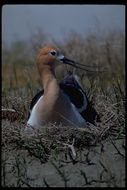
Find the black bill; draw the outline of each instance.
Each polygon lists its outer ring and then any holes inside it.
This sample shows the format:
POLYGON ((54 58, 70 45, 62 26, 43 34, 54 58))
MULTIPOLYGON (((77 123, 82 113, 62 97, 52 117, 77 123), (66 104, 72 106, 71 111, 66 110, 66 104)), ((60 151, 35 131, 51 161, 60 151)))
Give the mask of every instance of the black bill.
POLYGON ((106 70, 100 70, 100 66, 92 65, 87 65, 78 63, 65 57, 64 57, 60 60, 65 64, 67 64, 72 66, 78 69, 80 69, 90 72, 103 72, 106 70), (92 67, 94 70, 91 70, 92 67))

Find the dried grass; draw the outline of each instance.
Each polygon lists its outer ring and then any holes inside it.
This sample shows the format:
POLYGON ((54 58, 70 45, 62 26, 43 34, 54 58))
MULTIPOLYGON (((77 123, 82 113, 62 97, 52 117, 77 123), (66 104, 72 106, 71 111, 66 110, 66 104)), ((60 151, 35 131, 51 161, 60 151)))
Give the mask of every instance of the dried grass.
MULTIPOLYGON (((32 133, 25 133, 25 128, 28 110, 32 96, 41 88, 40 80, 35 69, 34 60, 34 55, 33 48, 22 52, 21 49, 25 49, 25 47, 35 47, 35 51, 45 42, 44 35, 39 32, 39 36, 35 35, 32 41, 22 44, 14 42, 9 50, 5 46, 3 50, 2 85, 2 108, 14 109, 20 116, 17 121, 9 121, 4 117, 2 121, 2 153, 3 157, 14 151, 25 152, 29 155, 37 159, 42 163, 47 162, 54 152, 58 153, 63 152, 68 153, 72 162, 76 163, 76 154, 77 150, 81 150, 98 145, 98 144, 103 142, 104 139, 116 139, 125 138, 125 72, 124 68, 125 60, 125 55, 124 38, 123 34, 116 35, 110 34, 101 39, 95 34, 90 35, 85 39, 75 33, 67 38, 64 42, 65 43, 57 44, 69 57, 75 59, 83 64, 94 65, 104 65, 109 69, 107 73, 102 73, 96 72, 92 74, 76 70, 76 73, 79 75, 80 81, 90 100, 94 105, 100 116, 101 121, 95 124, 97 125, 95 126, 89 123, 86 128, 73 128, 69 126, 58 126, 51 124, 42 127, 42 129, 36 130, 32 133)), ((59 81, 64 76, 68 69, 73 69, 65 66, 64 68, 58 67, 57 72, 59 81)), ((3 169, 3 184, 6 185, 4 166, 6 160, 4 157, 2 161, 3 169)), ((84 176, 85 182, 88 182, 85 174, 82 170, 81 174, 84 176)), ((49 185, 46 180, 44 180, 45 184, 49 185)), ((21 185, 18 180, 17 186, 21 185)))
POLYGON ((64 126, 60 125, 58 126, 51 124, 44 126, 40 129, 37 129, 31 132, 26 132, 24 131, 25 127, 25 125, 21 123, 21 121, 12 122, 12 123, 6 120, 2 122, 2 146, 7 148, 6 149, 6 150, 10 149, 10 148, 27 150, 30 154, 40 159, 41 162, 47 161, 47 160, 50 155, 52 151, 56 149, 60 151, 66 150, 69 147, 66 145, 71 145, 74 139, 75 141, 73 146, 76 148, 81 149, 91 146, 95 146, 100 142, 110 136, 117 139, 118 138, 123 138, 125 137, 124 120, 124 116, 121 112, 117 113, 117 104, 115 104, 111 105, 109 99, 105 100, 103 95, 101 98, 100 94, 96 99, 96 106, 97 110, 100 110, 100 106, 102 108, 101 117, 101 122, 96 122, 96 126, 92 125, 93 124, 87 123, 87 128, 75 128, 68 126, 64 126), (119 118, 121 118, 121 123, 120 125, 119 118))

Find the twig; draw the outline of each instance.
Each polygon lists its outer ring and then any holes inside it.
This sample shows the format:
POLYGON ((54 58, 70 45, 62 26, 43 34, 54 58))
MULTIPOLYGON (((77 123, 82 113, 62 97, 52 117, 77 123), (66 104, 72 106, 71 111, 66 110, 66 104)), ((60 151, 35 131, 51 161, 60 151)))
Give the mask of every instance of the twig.
POLYGON ((46 187, 50 187, 50 186, 47 182, 45 178, 43 178, 43 181, 46 186, 46 187))
POLYGON ((74 148, 74 144, 75 140, 73 137, 73 140, 72 145, 68 145, 69 151, 70 150, 72 151, 70 152, 70 151, 69 152, 72 159, 73 160, 77 159, 76 158, 76 152, 74 148), (71 153, 72 152, 72 155, 71 153))
POLYGON ((88 183, 88 179, 85 172, 81 170, 80 172, 83 177, 84 177, 85 181, 85 185, 89 185, 88 184, 90 185, 91 184, 90 181, 88 183))
POLYGON ((51 163, 55 168, 63 180, 64 182, 65 187, 67 187, 67 181, 69 181, 69 180, 65 175, 64 171, 62 172, 57 165, 58 164, 55 164, 52 160, 51 163))
POLYGON ((90 152, 89 150, 87 153, 88 154, 84 154, 86 157, 86 163, 89 165, 95 165, 95 163, 93 161, 92 163, 88 156, 90 152))
POLYGON ((106 173, 108 173, 108 171, 104 164, 99 160, 100 165, 101 165, 106 173))
POLYGON ((111 142, 116 150, 118 151, 116 152, 124 158, 126 157, 119 151, 119 150, 111 138, 109 137, 111 141, 111 142))

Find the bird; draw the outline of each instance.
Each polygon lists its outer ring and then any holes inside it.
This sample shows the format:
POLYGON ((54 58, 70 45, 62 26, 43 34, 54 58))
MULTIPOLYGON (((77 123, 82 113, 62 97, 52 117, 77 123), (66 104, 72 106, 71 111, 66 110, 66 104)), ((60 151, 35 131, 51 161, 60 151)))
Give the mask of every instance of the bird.
POLYGON ((41 48, 38 53, 36 59, 36 63, 42 84, 43 87, 33 98, 30 105, 30 110, 28 114, 27 125, 26 129, 37 128, 43 127, 45 124, 50 123, 57 125, 61 124, 65 126, 81 127, 83 128, 87 126, 87 122, 94 123, 96 118, 98 114, 94 107, 91 105, 85 92, 82 88, 77 78, 77 75, 75 75, 71 72, 68 73, 67 76, 58 83, 57 78, 55 73, 56 63, 57 62, 60 64, 65 64, 70 65, 76 68, 83 69, 84 64, 80 64, 70 59, 66 58, 59 48, 54 45, 50 44, 41 48))

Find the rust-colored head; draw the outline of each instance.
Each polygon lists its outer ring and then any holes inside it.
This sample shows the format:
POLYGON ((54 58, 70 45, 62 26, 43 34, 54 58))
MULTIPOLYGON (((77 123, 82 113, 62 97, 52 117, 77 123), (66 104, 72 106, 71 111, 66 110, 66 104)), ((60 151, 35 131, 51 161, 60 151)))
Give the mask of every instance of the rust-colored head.
POLYGON ((38 54, 37 57, 37 62, 36 60, 37 66, 39 70, 40 71, 45 68, 52 69, 54 70, 55 63, 58 59, 60 61, 61 58, 63 58, 65 57, 61 54, 60 53, 59 49, 54 45, 46 45, 46 46, 40 49, 38 54))

